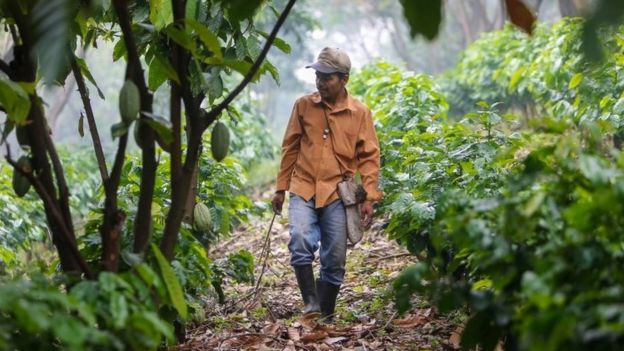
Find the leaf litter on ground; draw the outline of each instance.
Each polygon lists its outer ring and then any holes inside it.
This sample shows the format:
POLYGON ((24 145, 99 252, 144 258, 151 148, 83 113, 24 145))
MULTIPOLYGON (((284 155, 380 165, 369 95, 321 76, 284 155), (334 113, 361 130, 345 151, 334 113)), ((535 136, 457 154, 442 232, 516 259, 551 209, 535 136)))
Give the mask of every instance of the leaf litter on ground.
MULTIPOLYGON (((256 292, 253 284, 240 284, 226 281, 224 285, 227 300, 225 304, 219 305, 215 296, 208 292, 205 301, 206 318, 204 322, 187 328, 186 340, 170 350, 413 350, 453 350, 459 348, 459 334, 463 316, 439 314, 423 300, 415 296, 412 311, 402 316, 397 315, 392 298, 392 281, 401 270, 416 260, 406 250, 387 238, 383 231, 383 219, 376 222, 359 244, 348 249, 347 272, 337 303, 337 314, 334 324, 323 324, 314 319, 301 318, 300 311, 303 306, 292 268, 289 264, 287 213, 276 219, 270 234, 271 244, 265 272, 256 292)), ((246 249, 256 257, 255 277, 259 277, 262 264, 260 255, 271 218, 256 218, 236 230, 230 238, 222 241, 210 249, 209 257, 223 257, 230 252, 246 249)), ((318 257, 314 267, 318 273, 318 257)), ((262 195, 269 199, 270 191, 262 195)))

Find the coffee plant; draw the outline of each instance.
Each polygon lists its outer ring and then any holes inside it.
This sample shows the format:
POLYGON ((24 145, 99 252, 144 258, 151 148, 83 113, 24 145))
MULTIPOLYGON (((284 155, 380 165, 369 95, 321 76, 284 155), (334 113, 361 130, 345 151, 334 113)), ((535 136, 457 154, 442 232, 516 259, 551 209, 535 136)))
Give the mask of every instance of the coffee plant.
POLYGON ((617 350, 623 339, 624 315, 621 294, 621 198, 623 157, 614 140, 622 113, 615 106, 621 94, 615 79, 622 68, 613 62, 621 50, 616 38, 607 40, 605 47, 615 50, 601 63, 583 61, 578 40, 581 20, 567 19, 550 27, 542 25, 535 32, 535 38, 529 39, 509 26, 500 32, 488 34, 467 51, 456 70, 440 79, 406 73, 399 68, 383 63, 367 66, 352 81, 351 91, 357 92, 374 111, 382 147, 382 185, 386 196, 377 207, 388 216, 386 227, 388 234, 418 257, 420 262, 404 270, 394 283, 398 311, 409 310, 412 293, 424 294, 443 312, 464 308, 469 317, 462 334, 462 348, 492 350, 502 343, 505 349, 538 350, 580 349, 617 350), (466 99, 465 114, 452 109, 448 118, 446 97, 451 101, 466 99), (479 60, 480 49, 499 50, 501 54, 487 53, 488 60, 479 60), (559 108, 569 101, 569 109, 559 108))

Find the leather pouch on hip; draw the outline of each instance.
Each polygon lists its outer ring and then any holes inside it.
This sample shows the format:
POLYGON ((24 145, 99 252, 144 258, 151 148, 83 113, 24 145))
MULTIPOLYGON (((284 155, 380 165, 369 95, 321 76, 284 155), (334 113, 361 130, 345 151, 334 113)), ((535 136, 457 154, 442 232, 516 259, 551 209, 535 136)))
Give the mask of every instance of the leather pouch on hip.
POLYGON ((361 185, 356 184, 354 178, 349 176, 344 178, 344 180, 338 183, 337 188, 338 195, 342 201, 346 211, 347 229, 348 240, 354 245, 362 239, 363 233, 363 229, 360 222, 360 213, 359 204, 363 202, 366 197, 366 192, 361 185))

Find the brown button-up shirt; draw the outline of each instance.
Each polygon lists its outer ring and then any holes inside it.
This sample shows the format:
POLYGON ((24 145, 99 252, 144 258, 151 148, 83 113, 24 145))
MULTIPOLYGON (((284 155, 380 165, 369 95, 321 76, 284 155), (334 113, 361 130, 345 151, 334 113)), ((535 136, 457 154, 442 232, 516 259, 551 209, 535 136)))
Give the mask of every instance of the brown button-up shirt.
POLYGON ((355 176, 357 170, 360 173, 363 185, 368 194, 366 199, 375 201, 380 199, 381 193, 378 189, 378 183, 380 164, 380 149, 373 123, 371 111, 363 104, 348 94, 344 102, 331 108, 323 102, 318 92, 300 97, 295 104, 283 139, 281 163, 277 179, 277 190, 287 190, 302 197, 307 201, 314 197, 317 208, 323 207, 339 198, 335 187, 342 180, 341 171, 355 176), (323 138, 324 131, 327 127, 327 119, 332 135, 323 138))

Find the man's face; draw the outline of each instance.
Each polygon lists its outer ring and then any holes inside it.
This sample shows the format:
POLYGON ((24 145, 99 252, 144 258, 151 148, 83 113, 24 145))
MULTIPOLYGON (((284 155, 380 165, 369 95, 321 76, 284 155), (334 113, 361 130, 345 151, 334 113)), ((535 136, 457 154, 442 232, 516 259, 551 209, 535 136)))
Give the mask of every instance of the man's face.
POLYGON ((316 71, 316 86, 322 98, 326 100, 334 100, 341 93, 345 86, 348 80, 348 76, 341 76, 337 73, 333 73, 327 74, 316 71))

